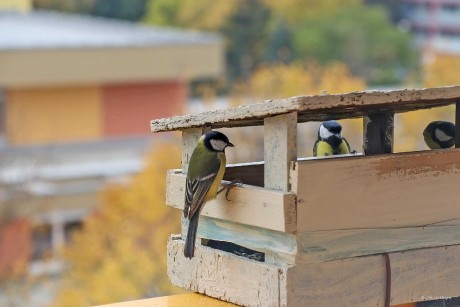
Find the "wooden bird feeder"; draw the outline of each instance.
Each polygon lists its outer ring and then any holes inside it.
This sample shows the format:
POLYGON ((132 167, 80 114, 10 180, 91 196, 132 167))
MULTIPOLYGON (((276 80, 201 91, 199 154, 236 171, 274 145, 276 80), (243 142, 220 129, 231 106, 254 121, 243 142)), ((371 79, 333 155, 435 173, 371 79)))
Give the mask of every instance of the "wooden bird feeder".
POLYGON ((336 95, 301 96, 192 115, 154 120, 150 124, 153 132, 182 130, 182 170, 171 170, 167 175, 167 205, 182 210, 184 203, 185 174, 190 156, 198 138, 208 129, 264 125, 264 162, 226 166, 225 180, 242 179, 245 184, 231 191, 229 202, 222 194, 205 206, 200 219, 195 257, 190 260, 182 256, 187 223, 183 219, 181 235, 172 235, 168 242, 168 275, 174 285, 244 306, 383 306, 390 285, 392 305, 460 295, 460 150, 452 149, 399 153, 392 153, 394 113, 456 104, 456 147, 460 146, 460 86, 407 90, 358 92, 336 95), (351 155, 318 159, 298 159, 296 143, 297 122, 364 117, 364 155, 351 155), (230 243, 242 252, 234 254, 215 248, 217 242, 230 243), (388 255, 389 262, 381 255, 388 255), (248 257, 252 253, 258 257, 248 257))

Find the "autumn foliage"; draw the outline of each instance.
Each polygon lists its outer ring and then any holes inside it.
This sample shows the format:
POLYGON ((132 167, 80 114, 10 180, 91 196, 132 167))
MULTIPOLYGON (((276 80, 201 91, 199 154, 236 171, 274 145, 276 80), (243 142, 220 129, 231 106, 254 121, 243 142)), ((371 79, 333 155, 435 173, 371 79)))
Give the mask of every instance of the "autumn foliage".
POLYGON ((83 230, 75 233, 72 244, 63 251, 64 257, 68 264, 68 269, 64 276, 64 281, 54 305, 67 307, 96 305, 167 294, 175 291, 170 284, 166 275, 166 242, 169 234, 179 232, 180 224, 180 212, 165 205, 166 170, 180 166, 180 149, 172 145, 160 145, 149 156, 144 170, 130 181, 128 185, 112 185, 102 193, 100 209, 85 221, 83 230))

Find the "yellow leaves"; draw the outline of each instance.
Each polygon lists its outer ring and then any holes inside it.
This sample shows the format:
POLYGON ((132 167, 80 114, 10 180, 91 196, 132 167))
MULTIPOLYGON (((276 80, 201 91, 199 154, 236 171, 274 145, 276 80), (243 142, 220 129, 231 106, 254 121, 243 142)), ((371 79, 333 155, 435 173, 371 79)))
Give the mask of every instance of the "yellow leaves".
POLYGON ((202 0, 196 0, 194 1, 182 1, 181 9, 178 13, 178 19, 179 23, 186 26, 203 30, 218 30, 222 25, 234 11, 241 0, 228 0, 224 1, 202 0))
POLYGON ((285 0, 281 1, 277 0, 263 0, 265 4, 271 8, 275 12, 283 16, 292 23, 296 23, 301 22, 307 18, 329 15, 329 16, 335 14, 338 10, 351 5, 363 3, 361 0, 330 0, 326 1, 310 0, 285 0))
POLYGON ((459 74, 460 68, 460 56, 456 55, 444 54, 435 54, 430 61, 425 64, 424 71, 424 87, 434 87, 441 86, 456 85, 460 84, 459 74))
POLYGON ((250 83, 252 95, 265 99, 282 98, 293 96, 302 95, 320 94, 325 92, 330 93, 340 93, 359 90, 363 90, 365 86, 364 80, 358 77, 352 76, 345 64, 337 62, 332 63, 323 67, 315 63, 311 62, 305 65, 297 64, 286 65, 282 64, 271 66, 265 66, 257 69, 251 78, 250 83))
POLYGON ((69 270, 65 275, 62 289, 55 302, 55 306, 82 306, 103 304, 169 293, 173 290, 166 276, 166 241, 169 234, 179 232, 180 214, 164 204, 166 169, 178 168, 180 159, 180 149, 172 145, 160 145, 148 156, 145 169, 133 178, 127 186, 113 185, 102 192, 100 209, 85 221, 82 231, 75 233, 72 244, 64 249, 63 254, 69 266, 69 270))

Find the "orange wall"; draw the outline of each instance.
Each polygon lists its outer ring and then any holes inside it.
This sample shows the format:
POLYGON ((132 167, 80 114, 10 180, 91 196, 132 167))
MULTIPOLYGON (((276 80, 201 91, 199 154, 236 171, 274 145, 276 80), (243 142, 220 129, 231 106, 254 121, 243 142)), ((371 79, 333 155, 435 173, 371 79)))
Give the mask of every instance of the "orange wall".
POLYGON ((181 113, 186 102, 187 94, 187 86, 185 82, 177 81, 172 81, 168 82, 148 83, 138 84, 108 85, 102 87, 103 111, 103 132, 104 136, 131 135, 142 134, 150 134, 150 128, 149 123, 151 119, 182 114, 181 113))
POLYGON ((101 134, 101 114, 100 91, 97 86, 89 86, 85 87, 57 88, 21 89, 7 90, 7 116, 6 135, 11 145, 40 144, 55 142, 62 142, 97 139, 101 134))

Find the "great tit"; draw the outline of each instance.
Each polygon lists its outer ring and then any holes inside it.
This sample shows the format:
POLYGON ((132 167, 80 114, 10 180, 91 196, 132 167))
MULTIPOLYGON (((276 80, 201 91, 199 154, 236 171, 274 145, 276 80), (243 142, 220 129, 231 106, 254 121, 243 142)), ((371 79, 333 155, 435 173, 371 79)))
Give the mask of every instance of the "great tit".
POLYGON ((313 156, 324 156, 346 154, 350 154, 350 147, 346 139, 341 136, 342 126, 338 122, 331 120, 322 123, 318 130, 318 138, 314 145, 313 152, 313 156))
POLYGON ((191 156, 186 179, 185 204, 183 212, 185 218, 189 219, 188 230, 184 250, 184 256, 191 259, 194 255, 195 243, 199 217, 200 213, 206 202, 216 197, 218 193, 218 188, 220 185, 224 175, 226 164, 225 148, 234 146, 223 133, 215 131, 211 131, 201 136, 191 156))
POLYGON ((445 121, 433 121, 424 129, 423 134, 425 142, 430 149, 437 149, 448 148, 452 147, 455 143, 455 126, 453 123, 445 121))

